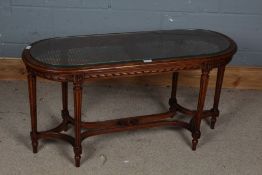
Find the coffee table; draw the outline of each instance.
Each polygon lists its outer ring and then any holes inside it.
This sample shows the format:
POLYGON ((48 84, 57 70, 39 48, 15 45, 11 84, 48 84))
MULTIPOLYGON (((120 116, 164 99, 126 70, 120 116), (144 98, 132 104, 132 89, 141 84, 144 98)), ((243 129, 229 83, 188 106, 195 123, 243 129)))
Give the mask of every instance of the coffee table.
POLYGON ((39 139, 61 139, 70 142, 74 148, 75 158, 75 166, 79 168, 82 151, 81 142, 86 138, 91 136, 109 133, 143 128, 147 128, 163 126, 179 126, 189 130, 192 134, 192 150, 196 150, 196 147, 201 134, 200 129, 201 119, 211 117, 211 128, 214 128, 219 112, 218 108, 225 67, 230 61, 237 50, 237 46, 233 40, 222 34, 212 31, 197 29, 199 30, 171 30, 140 32, 107 34, 54 38, 42 40, 34 43, 24 49, 22 57, 27 69, 31 120, 31 136, 33 152, 37 154, 38 142, 39 139), (168 111, 164 113, 102 121, 93 122, 81 121, 82 87, 84 80, 91 79, 98 79, 137 76, 165 73, 163 72, 173 72, 171 96, 169 102, 170 107, 168 111), (47 131, 38 131, 37 126, 37 111, 36 80, 36 76, 51 80, 61 82, 62 86, 62 123, 56 127, 47 131), (201 69, 200 88, 196 110, 190 110, 178 104, 176 96, 178 75, 180 70, 193 70, 195 69, 201 69), (213 68, 217 68, 217 76, 213 107, 209 110, 204 110, 204 106, 209 77, 209 73, 213 68), (68 110, 68 82, 73 82, 74 104, 74 117, 71 117, 68 110), (185 114, 191 117, 190 122, 176 120, 174 116, 178 112, 185 114), (74 137, 63 132, 68 130, 68 125, 74 125, 74 137))

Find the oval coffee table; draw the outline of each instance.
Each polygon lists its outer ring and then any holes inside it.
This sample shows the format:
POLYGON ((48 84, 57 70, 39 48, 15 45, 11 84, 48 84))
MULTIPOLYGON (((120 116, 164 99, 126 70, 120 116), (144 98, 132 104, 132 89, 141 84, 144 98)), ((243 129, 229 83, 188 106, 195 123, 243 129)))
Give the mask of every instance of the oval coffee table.
POLYGON ((200 129, 201 119, 211 117, 211 128, 214 128, 219 113, 218 106, 225 68, 232 58, 238 48, 235 42, 225 35, 216 32, 205 30, 168 30, 166 31, 158 31, 94 35, 54 38, 38 41, 25 48, 23 52, 22 57, 28 72, 28 81, 30 105, 31 123, 32 127, 31 134, 33 152, 37 153, 38 140, 43 138, 52 139, 61 139, 70 142, 74 148, 75 158, 75 165, 79 168, 82 150, 81 143, 85 138, 96 135, 129 130, 162 126, 178 126, 188 129, 192 134, 192 149, 195 150, 201 134, 200 129), (172 88, 171 97, 169 101, 170 109, 164 113, 96 122, 81 122, 82 85, 85 79, 97 79, 136 76, 155 74, 160 74, 165 72, 173 72, 172 88), (36 80, 37 76, 62 83, 62 123, 57 127, 47 131, 37 131, 36 80), (190 110, 178 104, 176 97, 178 75, 180 70, 192 70, 195 69, 201 69, 200 89, 198 103, 196 110, 190 110), (213 107, 209 110, 204 110, 204 104, 208 83, 209 73, 213 68, 217 68, 217 76, 213 107), (74 102, 74 117, 71 117, 68 111, 68 82, 73 82, 74 102), (192 117, 189 123, 173 119, 177 111, 192 117), (66 131, 69 124, 74 125, 74 137, 61 132, 66 131))

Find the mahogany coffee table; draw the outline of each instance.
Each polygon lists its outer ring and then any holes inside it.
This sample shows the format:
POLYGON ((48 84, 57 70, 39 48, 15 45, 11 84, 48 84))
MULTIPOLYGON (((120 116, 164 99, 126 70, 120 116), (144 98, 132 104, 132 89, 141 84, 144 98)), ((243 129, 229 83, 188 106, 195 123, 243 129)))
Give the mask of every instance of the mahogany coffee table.
POLYGON ((219 113, 218 106, 225 68, 232 58, 238 48, 235 42, 225 35, 216 32, 205 30, 167 30, 165 31, 158 31, 93 35, 70 37, 54 38, 38 41, 25 48, 23 52, 22 57, 28 72, 28 81, 30 105, 31 123, 32 127, 31 134, 33 152, 37 154, 38 140, 42 138, 53 139, 61 139, 70 142, 74 148, 75 158, 75 165, 79 168, 82 150, 81 143, 85 138, 96 135, 129 130, 162 126, 178 126, 188 129, 192 134, 192 149, 195 150, 201 134, 200 129, 201 119, 211 117, 211 128, 214 128, 219 113), (172 88, 171 97, 169 101, 170 109, 164 113, 96 122, 81 122, 82 85, 84 80, 137 76, 163 73, 164 72, 173 72, 172 88), (61 82, 62 86, 62 123, 55 128, 45 131, 37 131, 36 76, 51 80, 61 82), (176 95, 178 75, 180 70, 192 70, 194 69, 201 69, 202 73, 200 81, 200 89, 198 103, 196 110, 191 110, 181 106, 177 102, 176 95), (213 108, 209 110, 203 110, 209 78, 209 73, 213 68, 217 68, 217 76, 213 108), (74 102, 74 117, 71 117, 68 110, 68 82, 73 82, 74 102), (177 111, 192 117, 189 123, 173 119, 177 111), (62 132, 67 130, 69 124, 74 126, 75 137, 73 137, 62 132))

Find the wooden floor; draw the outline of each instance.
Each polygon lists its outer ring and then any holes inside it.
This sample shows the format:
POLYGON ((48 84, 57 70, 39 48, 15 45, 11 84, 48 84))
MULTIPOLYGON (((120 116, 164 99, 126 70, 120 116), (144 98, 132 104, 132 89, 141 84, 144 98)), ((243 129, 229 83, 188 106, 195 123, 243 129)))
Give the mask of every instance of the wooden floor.
MULTIPOLYGON (((225 73, 223 88, 227 88, 246 89, 251 89, 262 90, 262 67, 238 67, 228 66, 225 73)), ((164 73, 166 74, 139 77, 125 78, 112 79, 100 80, 96 80, 95 83, 108 84, 116 83, 133 84, 140 84, 162 86, 167 86, 171 85, 171 73, 164 73)), ((21 59, 13 59, 7 58, 9 59, 0 59, 0 80, 26 80, 26 72, 25 68, 21 59)), ((181 71, 179 79, 179 85, 193 87, 198 87, 199 83, 200 71, 196 70, 197 71, 181 71)), ((216 71, 215 69, 211 72, 210 79, 210 83, 209 87, 214 87, 215 81, 216 71)))

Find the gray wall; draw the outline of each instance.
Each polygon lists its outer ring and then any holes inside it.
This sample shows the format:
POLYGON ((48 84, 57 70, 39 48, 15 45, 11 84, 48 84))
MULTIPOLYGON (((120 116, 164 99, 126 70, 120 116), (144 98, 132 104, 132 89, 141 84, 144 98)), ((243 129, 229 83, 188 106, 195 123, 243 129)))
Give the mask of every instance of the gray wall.
POLYGON ((44 38, 56 36, 77 35, 95 33, 100 33, 132 31, 168 29, 187 28, 201 28, 214 30, 225 33, 234 39, 239 44, 239 51, 231 64, 236 65, 241 65, 262 66, 262 0, 0 0, 0 56, 20 57, 22 48, 29 43, 44 38))

